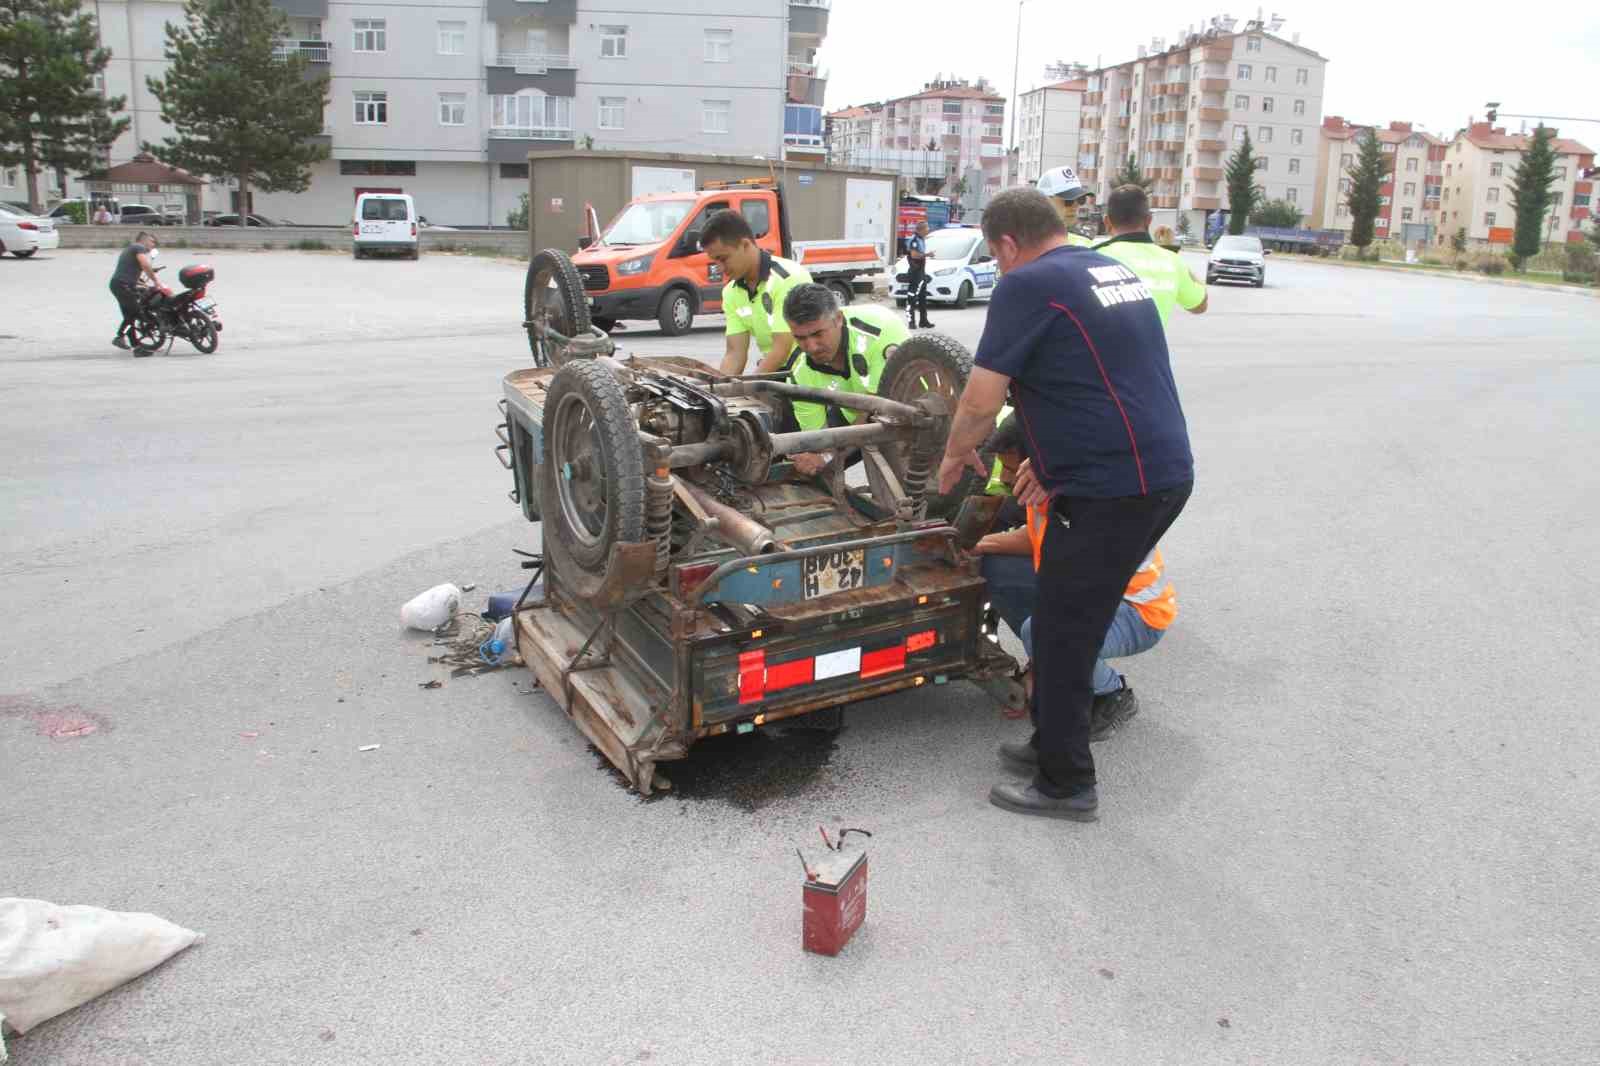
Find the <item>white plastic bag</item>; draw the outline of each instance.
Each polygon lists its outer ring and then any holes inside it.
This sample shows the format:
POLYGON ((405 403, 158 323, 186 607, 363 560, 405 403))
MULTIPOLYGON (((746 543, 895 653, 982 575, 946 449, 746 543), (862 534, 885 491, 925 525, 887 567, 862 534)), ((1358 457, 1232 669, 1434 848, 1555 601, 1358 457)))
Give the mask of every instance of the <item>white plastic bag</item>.
MULTIPOLYGON (((60 906, 37 899, 0 898, 0 1026, 8 1025, 20 1034, 152 969, 203 938, 203 934, 179 926, 149 913, 114 912, 91 906, 60 906)), ((0 1038, 0 1062, 7 1057, 0 1038)))
POLYGON ((462 593, 456 585, 447 583, 436 586, 420 594, 401 607, 401 622, 408 628, 431 632, 450 620, 458 610, 462 593))

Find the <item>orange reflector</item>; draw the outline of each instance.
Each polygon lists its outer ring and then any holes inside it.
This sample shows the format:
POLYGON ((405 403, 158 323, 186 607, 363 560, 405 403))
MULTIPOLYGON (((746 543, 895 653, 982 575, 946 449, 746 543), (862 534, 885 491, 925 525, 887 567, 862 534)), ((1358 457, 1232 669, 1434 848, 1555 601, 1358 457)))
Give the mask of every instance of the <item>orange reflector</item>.
POLYGON ((925 605, 928 601, 928 595, 922 595, 918 597, 917 602, 918 605, 925 605))
POLYGON ((908 653, 920 652, 932 647, 937 643, 938 635, 936 630, 930 630, 910 635, 906 641, 906 649, 908 653))
POLYGON ((762 637, 764 632, 763 630, 758 629, 753 631, 750 635, 752 639, 758 639, 762 637))

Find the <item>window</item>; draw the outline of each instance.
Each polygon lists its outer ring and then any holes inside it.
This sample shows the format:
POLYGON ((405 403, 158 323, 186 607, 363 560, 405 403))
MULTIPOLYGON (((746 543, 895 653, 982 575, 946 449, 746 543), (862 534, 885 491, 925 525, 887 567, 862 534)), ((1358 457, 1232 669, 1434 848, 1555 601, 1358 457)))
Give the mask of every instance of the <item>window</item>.
POLYGON ((546 31, 542 29, 531 29, 526 32, 526 53, 535 56, 543 56, 551 53, 548 44, 548 36, 546 31))
POLYGON ((1262 99, 1262 111, 1265 113, 1271 113, 1274 109, 1274 100, 1269 96, 1264 96, 1262 99))
POLYGON ((1301 145, 1303 141, 1304 130, 1296 128, 1291 130, 1290 135, 1290 143, 1294 145, 1301 145))
POLYGON ((731 29, 705 29, 704 34, 704 61, 711 63, 726 63, 731 62, 731 48, 733 32, 731 29))
POLYGON ((1341 159, 1341 166, 1344 168, 1348 168, 1353 161, 1353 155, 1349 154, 1342 154, 1341 159))
POLYGON ((1247 37, 1246 46, 1247 52, 1260 52, 1262 49, 1262 37, 1247 37))
POLYGON ((1344 203, 1338 204, 1336 213, 1338 217, 1347 217, 1349 213, 1348 206, 1344 203))
POLYGON ((1446 164, 1444 168, 1444 176, 1451 176, 1452 170, 1452 164, 1446 164))
POLYGON ((1182 187, 1182 191, 1184 195, 1188 195, 1191 190, 1191 182, 1184 182, 1182 187))
POLYGON ((1384 153, 1393 154, 1396 150, 1396 145, 1389 143, 1383 144, 1382 150, 1384 153))
POLYGON ((1304 115, 1306 112, 1306 101, 1302 99, 1296 99, 1294 103, 1293 111, 1295 115, 1304 115))
MULTIPOLYGON (((1005 111, 1005 104, 988 104, 985 108, 985 115, 1003 119, 1005 111)), ((1037 103, 1042 107, 1042 97, 1037 103)))
POLYGON ((731 107, 731 100, 702 100, 702 131, 708 133, 730 133, 731 107))
POLYGON ((1264 68, 1264 81, 1271 83, 1277 82, 1277 67, 1268 66, 1264 68))
POLYGON ((465 125, 466 119, 466 94, 462 92, 440 92, 438 96, 439 116, 439 125, 454 126, 465 125))
POLYGON ((1402 210, 1402 221, 1410 221, 1413 217, 1413 208, 1409 207, 1404 207, 1402 210))
POLYGON ((1286 190, 1286 198, 1290 203, 1298 203, 1298 189, 1294 187, 1291 187, 1286 190))
POLYGON ((1414 158, 1408 158, 1406 162, 1406 171, 1414 173, 1418 171, 1418 159, 1414 158))
POLYGON ((1303 85, 1307 84, 1309 75, 1308 68, 1298 68, 1296 74, 1296 85, 1303 85))
POLYGON ((572 98, 530 93, 491 96, 491 127, 533 132, 571 136, 572 126, 572 98))
POLYGON ((1248 110, 1249 106, 1249 97, 1245 95, 1238 95, 1235 100, 1235 109, 1242 110, 1248 110))
POLYGON ((946 115, 951 115, 960 116, 962 112, 962 104, 958 101, 951 101, 947 100, 942 102, 942 113, 946 115))
POLYGON ((1003 137, 1003 126, 999 124, 993 124, 983 126, 983 135, 987 137, 1003 137))
POLYGON ((1551 206, 1558 207, 1563 203, 1563 191, 1556 191, 1551 193, 1550 198, 1550 202, 1551 206))
POLYGON ((1489 171, 1489 176, 1494 177, 1502 176, 1503 172, 1503 163, 1496 162, 1490 164, 1489 171))
POLYGON ((376 124, 386 124, 388 119, 387 110, 387 91, 355 91, 353 95, 354 99, 354 120, 357 125, 376 124))
POLYGON ((1259 171, 1267 171, 1269 168, 1269 158, 1265 156, 1260 156, 1255 159, 1255 169, 1259 171))
POLYGON ((386 23, 384 19, 354 19, 353 24, 353 40, 352 49, 356 52, 386 52, 386 23))
POLYGON ((1247 135, 1247 127, 1243 125, 1235 125, 1233 132, 1233 141, 1238 142, 1243 141, 1247 135))
POLYGON ((1484 224, 1491 227, 1495 226, 1496 220, 1496 212, 1486 212, 1484 216, 1484 224))
POLYGON ((1185 159, 1185 166, 1188 167, 1193 165, 1193 157, 1192 153, 1187 153, 1185 159))
POLYGON ((1567 173, 1566 167, 1558 167, 1554 169, 1554 175, 1556 180, 1565 180, 1567 173))
POLYGON ((598 128, 605 130, 620 130, 624 128, 625 107, 626 97, 611 97, 601 96, 599 101, 598 128))
POLYGON ((1260 127, 1258 140, 1262 143, 1268 143, 1272 141, 1273 137, 1273 129, 1270 127, 1260 127))
POLYGON ((1248 64, 1240 64, 1237 68, 1237 73, 1236 75, 1239 80, 1251 80, 1252 76, 1252 66, 1248 64))
POLYGON ((1350 191, 1352 184, 1352 180, 1348 178, 1342 178, 1339 183, 1339 191, 1342 193, 1347 193, 1350 191))
POLYGON ((605 58, 626 58, 627 30, 626 25, 600 25, 598 29, 600 37, 600 57, 605 58))
POLYGON ((529 176, 529 163, 500 163, 499 168, 499 175, 501 179, 510 180, 527 180, 529 176))
POLYGON ((1298 158, 1290 158, 1288 161, 1288 172, 1291 174, 1299 174, 1301 166, 1301 160, 1298 158))
POLYGON ((1187 136, 1192 139, 1195 135, 1195 127, 1192 123, 1187 126, 1187 136))
POLYGON ((465 21, 439 21, 437 25, 437 53, 441 55, 461 55, 465 53, 466 25, 465 21))
POLYGON ((758 239, 767 235, 770 230, 770 211, 767 201, 763 199, 747 199, 740 204, 740 212, 750 226, 754 236, 758 239))
POLYGON ((1497 187, 1489 187, 1486 192, 1486 202, 1490 203, 1494 203, 1498 202, 1500 189, 1497 187))

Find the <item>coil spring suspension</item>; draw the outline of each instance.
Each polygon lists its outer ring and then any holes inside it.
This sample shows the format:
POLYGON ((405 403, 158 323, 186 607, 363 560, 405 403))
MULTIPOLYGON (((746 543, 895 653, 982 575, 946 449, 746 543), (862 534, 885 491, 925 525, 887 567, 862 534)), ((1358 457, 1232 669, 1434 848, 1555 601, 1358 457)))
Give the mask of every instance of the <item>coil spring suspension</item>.
POLYGON ((937 442, 929 433, 911 444, 906 455, 906 463, 902 480, 902 486, 912 510, 911 519, 921 519, 926 514, 928 484, 932 471, 932 462, 937 442))
POLYGON ((674 485, 673 476, 656 474, 646 478, 646 535, 655 542, 657 554, 655 570, 657 577, 664 575, 670 558, 672 529, 674 485))

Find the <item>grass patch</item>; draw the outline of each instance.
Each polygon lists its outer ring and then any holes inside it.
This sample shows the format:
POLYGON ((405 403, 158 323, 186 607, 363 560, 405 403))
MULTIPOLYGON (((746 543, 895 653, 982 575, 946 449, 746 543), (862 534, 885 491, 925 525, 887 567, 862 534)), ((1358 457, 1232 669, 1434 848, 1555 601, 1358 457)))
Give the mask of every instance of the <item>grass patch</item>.
POLYGON ((330 250, 331 246, 322 240, 316 239, 302 239, 290 243, 286 246, 289 250, 310 251, 323 251, 330 250))

